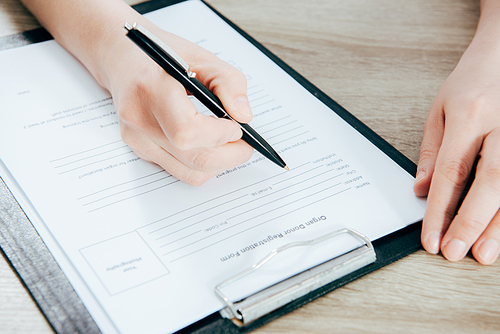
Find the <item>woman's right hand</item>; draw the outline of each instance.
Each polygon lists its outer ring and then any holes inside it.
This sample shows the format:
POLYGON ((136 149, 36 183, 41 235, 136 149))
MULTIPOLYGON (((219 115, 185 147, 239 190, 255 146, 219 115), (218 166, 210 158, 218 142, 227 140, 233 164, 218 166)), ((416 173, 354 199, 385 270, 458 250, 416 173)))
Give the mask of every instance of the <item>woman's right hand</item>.
MULTIPOLYGON (((175 177, 191 185, 200 185, 221 171, 243 163, 251 157, 253 150, 250 146, 241 140, 242 132, 238 123, 225 119, 220 119, 198 113, 182 85, 170 76, 131 41, 125 35, 120 27, 121 38, 113 38, 114 43, 105 43, 106 49, 102 53, 107 55, 108 63, 104 62, 106 88, 110 91, 119 117, 122 138, 140 158, 158 164, 175 177)), ((247 96, 246 78, 241 72, 206 50, 173 34, 164 31, 147 22, 149 30, 159 37, 186 61, 199 80, 220 98, 226 110, 232 117, 240 122, 248 122, 253 118, 247 96)))

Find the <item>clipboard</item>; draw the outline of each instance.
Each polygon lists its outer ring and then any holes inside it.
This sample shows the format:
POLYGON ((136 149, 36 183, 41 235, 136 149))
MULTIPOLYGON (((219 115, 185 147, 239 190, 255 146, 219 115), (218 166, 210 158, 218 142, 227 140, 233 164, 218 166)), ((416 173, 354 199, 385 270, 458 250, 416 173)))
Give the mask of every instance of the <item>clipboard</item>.
MULTIPOLYGON (((3 197, 8 197, 11 205, 8 211, 7 220, 0 216, 0 246, 30 293, 55 331, 60 333, 73 332, 99 333, 100 331, 33 227, 2 182, 0 186, 3 197)), ((254 319, 244 320, 240 327, 233 322, 241 321, 232 311, 245 308, 240 305, 232 310, 230 304, 220 313, 215 313, 183 329, 179 333, 205 332, 244 333, 261 326, 319 297, 364 275, 399 259, 419 249, 420 245, 420 224, 416 223, 371 243, 365 241, 361 251, 365 255, 354 258, 361 259, 359 264, 344 268, 345 272, 336 277, 332 274, 322 285, 298 296, 291 301, 275 303, 278 307, 270 308, 254 319)), ((370 129, 256 41, 207 4, 213 11, 227 23, 314 95, 409 173, 415 176, 416 166, 408 159, 370 129)), ((36 30, 0 39, 0 50, 48 40, 52 37, 43 29, 36 30)), ((138 5, 134 8, 142 14, 182 1, 157 0, 138 5)), ((347 261, 345 257, 329 260, 326 268, 318 273, 323 273, 347 261)), ((301 283, 307 279, 295 277, 301 283)), ((340 231, 339 233, 357 233, 350 231, 340 231)), ((220 290, 228 282, 221 282, 220 290)), ((278 291, 286 291, 281 285, 278 291)))

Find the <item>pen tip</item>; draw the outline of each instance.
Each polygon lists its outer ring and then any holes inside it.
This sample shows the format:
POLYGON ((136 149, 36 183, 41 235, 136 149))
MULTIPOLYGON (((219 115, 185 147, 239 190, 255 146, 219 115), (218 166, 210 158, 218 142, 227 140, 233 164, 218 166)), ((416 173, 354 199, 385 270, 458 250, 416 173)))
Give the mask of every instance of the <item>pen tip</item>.
POLYGON ((284 167, 285 170, 289 171, 290 170, 288 166, 286 164, 284 167))

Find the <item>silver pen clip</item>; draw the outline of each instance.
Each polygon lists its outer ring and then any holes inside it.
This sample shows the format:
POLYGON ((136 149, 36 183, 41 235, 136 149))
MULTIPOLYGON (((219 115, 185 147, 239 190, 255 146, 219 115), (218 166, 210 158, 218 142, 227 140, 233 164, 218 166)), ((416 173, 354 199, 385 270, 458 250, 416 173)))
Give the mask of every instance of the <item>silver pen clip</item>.
POLYGON ((128 31, 135 30, 139 31, 141 33, 145 36, 160 48, 167 54, 181 67, 185 70, 186 74, 191 78, 195 78, 196 73, 192 72, 188 64, 174 51, 170 47, 149 31, 147 29, 136 23, 132 25, 126 22, 123 28, 128 31))

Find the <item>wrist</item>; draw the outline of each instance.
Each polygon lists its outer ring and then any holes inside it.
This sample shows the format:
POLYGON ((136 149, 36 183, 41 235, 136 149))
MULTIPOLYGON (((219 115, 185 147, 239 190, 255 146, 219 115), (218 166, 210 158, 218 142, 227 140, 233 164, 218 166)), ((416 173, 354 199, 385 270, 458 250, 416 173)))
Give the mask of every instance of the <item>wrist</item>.
POLYGON ((496 48, 500 47, 500 2, 496 0, 481 0, 481 14, 473 41, 476 44, 482 44, 487 45, 491 47, 496 48))
POLYGON ((101 40, 95 56, 96 64, 94 73, 92 73, 100 85, 112 92, 113 84, 116 79, 120 80, 125 72, 132 68, 140 67, 150 61, 146 54, 137 47, 126 35, 124 24, 127 22, 131 24, 137 23, 145 27, 157 35, 163 33, 160 29, 130 7, 128 9, 119 14, 119 18, 109 26, 109 30, 101 40), (143 64, 140 60, 144 60, 143 64))
POLYGON ((487 62, 493 71, 493 68, 500 69, 496 66, 497 62, 500 66, 499 60, 500 58, 500 10, 492 9, 487 7, 483 7, 480 19, 473 39, 461 58, 461 63, 468 59, 474 63, 478 61, 487 62))
POLYGON ((97 43, 89 65, 85 64, 98 83, 105 88, 111 91, 111 78, 116 71, 123 71, 126 67, 126 60, 131 52, 137 51, 133 48, 133 43, 127 38, 125 30, 123 29, 125 22, 133 23, 145 19, 123 2, 126 7, 123 7, 113 13, 112 17, 110 17, 106 24, 106 28, 101 31, 98 39, 96 37, 97 43))

